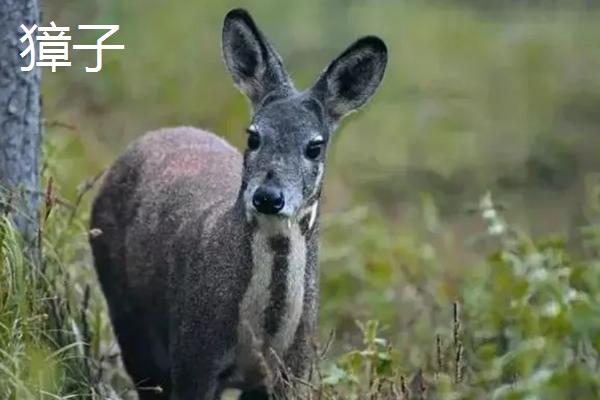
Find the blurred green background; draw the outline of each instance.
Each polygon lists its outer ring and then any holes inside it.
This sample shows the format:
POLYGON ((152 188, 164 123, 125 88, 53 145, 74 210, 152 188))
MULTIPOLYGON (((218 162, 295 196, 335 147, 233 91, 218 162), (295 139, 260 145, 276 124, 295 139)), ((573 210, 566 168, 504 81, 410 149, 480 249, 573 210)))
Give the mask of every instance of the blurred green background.
POLYGON ((298 87, 308 87, 323 67, 357 37, 373 33, 383 38, 389 47, 390 59, 383 85, 366 108, 344 120, 331 148, 326 176, 322 253, 322 334, 335 327, 339 336, 352 335, 355 319, 380 319, 413 368, 428 362, 423 349, 433 344, 435 335, 450 319, 450 303, 464 294, 462 290, 489 249, 486 241, 477 239, 486 226, 473 211, 482 195, 490 190, 509 221, 534 238, 560 233, 575 252, 584 252, 580 228, 592 221, 596 212, 600 141, 600 9, 592 1, 395 1, 389 0, 275 1, 45 0, 44 21, 72 27, 74 43, 94 42, 96 33, 76 31, 77 24, 120 24, 120 30, 108 43, 126 45, 126 50, 104 51, 104 69, 99 73, 86 73, 83 66, 95 64, 94 52, 73 52, 73 66, 56 72, 44 71, 43 84, 47 145, 57 161, 53 173, 60 194, 72 200, 78 184, 105 168, 132 139, 155 127, 192 124, 218 133, 240 148, 250 113, 245 99, 233 86, 220 57, 221 20, 230 8, 246 7, 283 58, 298 87))
POLYGON ((86 73, 83 66, 95 64, 93 51, 75 51, 71 57, 75 66, 44 74, 45 119, 74 125, 76 130, 48 129, 47 135, 66 146, 59 180, 64 191, 73 192, 76 183, 103 168, 134 138, 148 130, 171 125, 194 125, 214 131, 241 147, 249 111, 244 97, 234 89, 220 58, 220 34, 222 19, 227 10, 236 6, 247 7, 281 54, 299 88, 309 86, 321 69, 353 40, 364 34, 379 34, 389 46, 390 61, 383 85, 367 108, 347 119, 338 133, 330 155, 325 196, 327 211, 342 211, 358 203, 385 214, 392 226, 412 231, 421 229, 423 201, 433 202, 440 213, 439 224, 456 232, 472 229, 464 217, 464 207, 489 189, 498 194, 524 229, 543 232, 558 231, 570 234, 581 221, 586 177, 598 167, 600 109, 600 13, 593 7, 571 1, 562 6, 556 2, 437 2, 332 0, 294 2, 114 0, 102 1, 45 1, 44 19, 74 28, 73 43, 94 42, 96 33, 75 31, 77 24, 120 24, 120 30, 109 43, 126 45, 126 50, 104 51, 104 69, 99 73, 86 73))

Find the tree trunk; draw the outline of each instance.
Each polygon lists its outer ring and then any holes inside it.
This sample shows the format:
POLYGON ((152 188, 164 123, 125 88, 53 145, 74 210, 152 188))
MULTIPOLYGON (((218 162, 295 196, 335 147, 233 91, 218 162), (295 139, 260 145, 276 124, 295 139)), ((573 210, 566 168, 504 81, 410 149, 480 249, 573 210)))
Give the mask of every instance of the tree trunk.
POLYGON ((37 67, 28 72, 21 71, 21 67, 29 64, 29 55, 23 60, 20 55, 27 45, 27 41, 22 44, 19 40, 23 33, 19 26, 23 24, 29 28, 39 23, 40 12, 37 0, 0 0, 0 206, 11 198, 11 208, 18 208, 19 212, 12 212, 15 222, 27 240, 34 239, 37 230, 39 195, 39 184, 41 133, 41 116, 40 71, 37 67))

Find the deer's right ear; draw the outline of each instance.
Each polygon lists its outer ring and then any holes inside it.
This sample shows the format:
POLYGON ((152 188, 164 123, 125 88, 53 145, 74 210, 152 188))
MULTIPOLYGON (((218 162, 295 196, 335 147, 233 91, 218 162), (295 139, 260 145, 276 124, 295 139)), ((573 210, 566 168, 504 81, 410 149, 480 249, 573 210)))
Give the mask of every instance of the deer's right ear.
POLYGON ((225 17, 222 35, 222 52, 225 63, 236 85, 250 100, 253 106, 257 105, 269 93, 275 90, 288 90, 294 88, 285 70, 280 57, 266 40, 252 19, 248 12, 242 9, 233 9, 225 17))

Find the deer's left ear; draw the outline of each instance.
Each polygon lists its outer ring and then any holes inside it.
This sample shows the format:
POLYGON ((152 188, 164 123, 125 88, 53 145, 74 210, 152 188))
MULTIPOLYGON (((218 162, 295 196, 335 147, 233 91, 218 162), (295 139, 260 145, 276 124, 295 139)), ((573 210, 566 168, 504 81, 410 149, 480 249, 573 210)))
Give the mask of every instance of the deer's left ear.
POLYGON ((360 39, 347 48, 341 55, 334 60, 320 76, 311 90, 314 96, 320 100, 331 118, 336 121, 365 104, 374 93, 382 80, 387 62, 387 49, 385 43, 377 37, 368 36, 360 39))

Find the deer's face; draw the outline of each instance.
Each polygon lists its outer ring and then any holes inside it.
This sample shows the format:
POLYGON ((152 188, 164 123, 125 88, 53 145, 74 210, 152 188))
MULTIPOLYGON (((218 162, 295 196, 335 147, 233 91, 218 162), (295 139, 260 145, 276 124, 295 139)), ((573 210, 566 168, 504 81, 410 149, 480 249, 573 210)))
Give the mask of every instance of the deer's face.
POLYGON ((244 157, 243 181, 245 182, 244 199, 247 210, 268 215, 277 215, 288 218, 295 218, 306 209, 312 207, 319 198, 324 169, 325 152, 330 132, 324 122, 324 113, 320 104, 306 95, 299 94, 281 99, 274 99, 256 112, 247 131, 247 145, 244 157))
POLYGON ((384 42, 375 37, 365 37, 355 42, 330 64, 318 78, 312 87, 302 92, 297 91, 285 70, 280 58, 258 29, 248 14, 242 10, 233 10, 226 17, 223 29, 223 54, 226 65, 236 84, 251 102, 253 110, 244 157, 242 192, 247 214, 258 214, 294 220, 310 211, 315 212, 321 189, 327 144, 340 119, 345 115, 365 104, 375 91, 382 79, 387 61, 387 51, 384 42))

